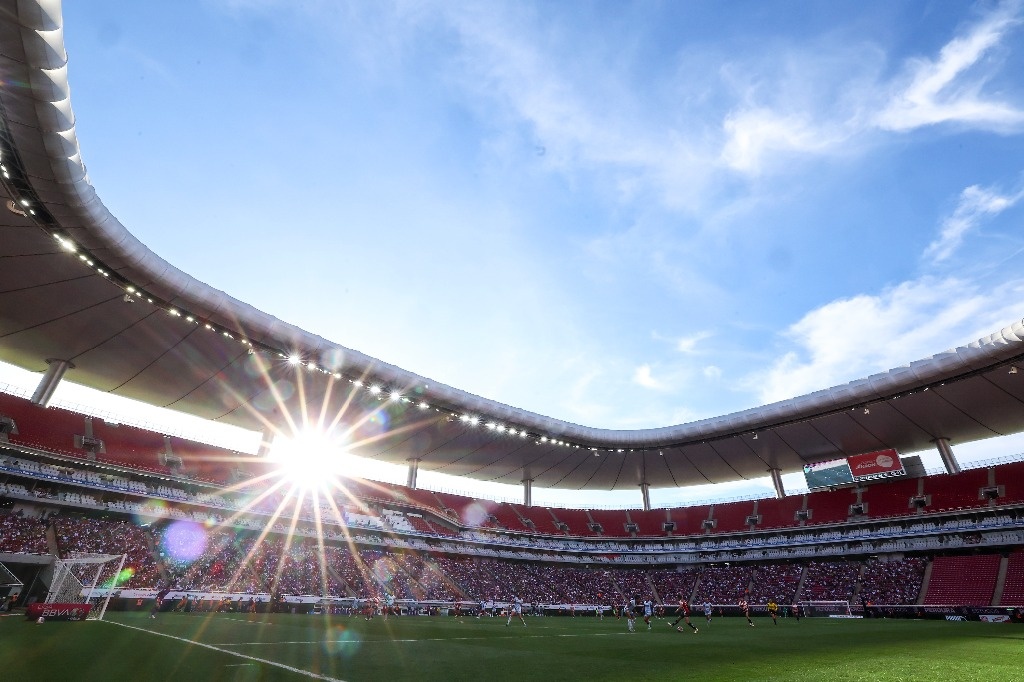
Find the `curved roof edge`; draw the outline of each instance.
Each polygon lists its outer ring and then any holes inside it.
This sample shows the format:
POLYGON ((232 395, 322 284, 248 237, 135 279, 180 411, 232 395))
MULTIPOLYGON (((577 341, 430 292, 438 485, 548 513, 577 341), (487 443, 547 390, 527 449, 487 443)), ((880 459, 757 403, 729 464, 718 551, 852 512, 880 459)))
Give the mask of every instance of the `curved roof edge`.
POLYGON ((443 384, 334 343, 270 315, 192 277, 158 256, 123 226, 100 201, 90 181, 81 155, 71 103, 60 0, 20 0, 17 4, 17 16, 29 79, 29 89, 21 95, 32 100, 36 112, 33 124, 42 136, 52 173, 66 202, 63 213, 71 212, 103 246, 128 265, 120 271, 127 279, 143 284, 177 308, 213 321, 269 348, 317 359, 340 354, 345 365, 331 370, 369 378, 405 390, 419 388, 436 403, 454 410, 500 419, 586 445, 651 448, 757 430, 867 404, 1013 361, 1024 354, 1024 319, 979 340, 885 372, 787 400, 685 424, 638 430, 617 430, 583 426, 520 409, 443 384))

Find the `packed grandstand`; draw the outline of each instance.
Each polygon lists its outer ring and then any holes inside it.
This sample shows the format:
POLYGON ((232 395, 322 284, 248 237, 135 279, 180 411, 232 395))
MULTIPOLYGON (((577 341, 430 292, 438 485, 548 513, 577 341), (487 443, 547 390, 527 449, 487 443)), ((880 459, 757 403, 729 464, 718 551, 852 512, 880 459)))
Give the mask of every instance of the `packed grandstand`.
MULTIPOLYGON (((710 603, 727 613, 742 599, 762 610, 765 603, 849 602, 852 614, 942 615, 1024 605, 1024 461, 1006 461, 960 472, 874 482, 803 494, 643 511, 541 508, 361 480, 346 481, 344 491, 301 493, 291 484, 250 486, 240 478, 235 453, 60 409, 38 407, 20 396, 1 394, 0 412, 12 426, 0 450, 0 558, 31 586, 42 565, 37 558, 100 554, 125 555, 124 569, 111 588, 116 608, 140 607, 161 590, 171 590, 167 607, 205 609, 252 597, 262 611, 282 603, 305 612, 326 605, 348 609, 393 596, 398 610, 444 612, 458 603, 468 611, 507 604, 516 597, 549 614, 591 613, 633 601, 710 603), (180 466, 168 466, 160 455, 169 447, 181 455, 180 466), (86 425, 102 448, 80 448, 86 425)), ((41 597, 25 588, 22 601, 41 597)))

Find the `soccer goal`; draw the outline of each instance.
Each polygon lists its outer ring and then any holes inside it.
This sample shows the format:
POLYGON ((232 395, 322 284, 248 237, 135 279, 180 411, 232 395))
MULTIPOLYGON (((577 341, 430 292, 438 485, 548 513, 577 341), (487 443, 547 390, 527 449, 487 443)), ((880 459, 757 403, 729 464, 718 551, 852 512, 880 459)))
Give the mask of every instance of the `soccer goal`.
POLYGON ((852 614, 849 601, 803 601, 799 603, 803 608, 803 615, 806 617, 850 617, 852 614))
POLYGON ((112 593, 116 587, 123 568, 127 555, 89 554, 82 554, 69 558, 56 560, 49 591, 45 600, 45 604, 77 604, 91 606, 86 620, 102 620, 112 593))

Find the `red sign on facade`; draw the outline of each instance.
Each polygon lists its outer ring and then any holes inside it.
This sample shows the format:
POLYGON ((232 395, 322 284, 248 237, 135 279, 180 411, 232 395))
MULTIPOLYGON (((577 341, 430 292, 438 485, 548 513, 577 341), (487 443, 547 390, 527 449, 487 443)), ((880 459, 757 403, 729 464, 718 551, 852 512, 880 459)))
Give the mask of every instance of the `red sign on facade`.
POLYGON ((881 451, 852 456, 848 458, 848 463, 854 479, 859 480, 863 478, 898 475, 904 472, 903 465, 895 448, 881 451))

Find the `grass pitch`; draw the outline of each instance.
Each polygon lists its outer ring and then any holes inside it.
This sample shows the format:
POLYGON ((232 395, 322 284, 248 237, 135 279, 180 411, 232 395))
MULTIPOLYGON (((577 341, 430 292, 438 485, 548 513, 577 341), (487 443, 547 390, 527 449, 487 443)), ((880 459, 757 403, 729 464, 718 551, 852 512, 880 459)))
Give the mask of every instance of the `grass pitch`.
POLYGON ((654 620, 650 632, 638 618, 636 634, 626 632, 626 620, 582 618, 527 618, 527 627, 498 618, 402 617, 388 620, 284 614, 249 616, 242 614, 162 614, 154 621, 142 613, 108 613, 106 622, 36 624, 14 616, 0 618, 0 675, 9 680, 291 680, 332 679, 348 681, 559 680, 569 681, 624 680, 836 680, 1024 679, 1021 662, 1024 628, 1017 625, 935 621, 815 619, 780 619, 778 627, 761 617, 751 629, 742 618, 718 618, 709 626, 696 617, 699 634, 671 630, 668 620, 654 620))

